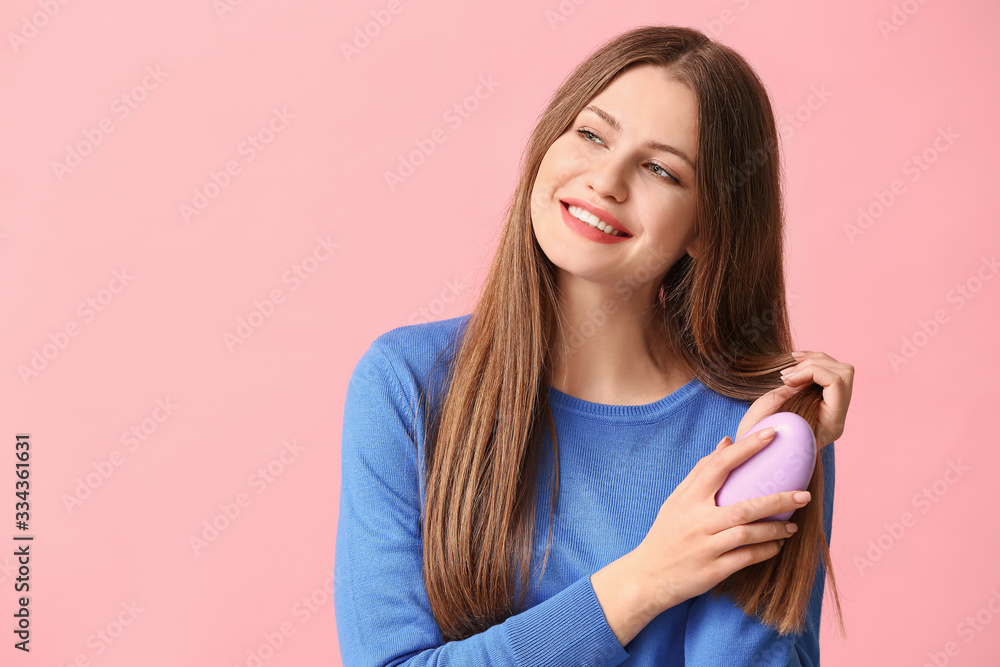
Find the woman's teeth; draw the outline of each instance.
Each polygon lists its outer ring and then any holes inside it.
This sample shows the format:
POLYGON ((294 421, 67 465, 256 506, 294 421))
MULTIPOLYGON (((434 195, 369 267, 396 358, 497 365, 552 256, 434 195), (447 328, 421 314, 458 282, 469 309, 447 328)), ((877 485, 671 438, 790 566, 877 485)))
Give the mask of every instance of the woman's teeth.
POLYGON ((622 233, 602 221, 596 216, 581 208, 569 205, 568 208, 569 213, 574 217, 589 225, 598 229, 612 236, 622 236, 622 233))

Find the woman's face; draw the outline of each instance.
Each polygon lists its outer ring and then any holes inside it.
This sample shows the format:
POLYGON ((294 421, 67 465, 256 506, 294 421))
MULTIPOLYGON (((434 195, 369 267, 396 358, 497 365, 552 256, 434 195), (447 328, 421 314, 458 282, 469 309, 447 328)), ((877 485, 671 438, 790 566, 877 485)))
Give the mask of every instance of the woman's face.
POLYGON ((588 103, 571 125, 546 151, 535 180, 530 201, 533 230, 543 251, 560 270, 589 281, 613 285, 626 278, 634 287, 654 281, 657 286, 668 269, 686 253, 696 255, 695 192, 695 171, 692 163, 697 164, 697 100, 686 85, 668 79, 662 67, 643 63, 626 70, 588 103), (611 236, 574 218, 568 205, 581 206, 619 228, 626 234, 611 236))

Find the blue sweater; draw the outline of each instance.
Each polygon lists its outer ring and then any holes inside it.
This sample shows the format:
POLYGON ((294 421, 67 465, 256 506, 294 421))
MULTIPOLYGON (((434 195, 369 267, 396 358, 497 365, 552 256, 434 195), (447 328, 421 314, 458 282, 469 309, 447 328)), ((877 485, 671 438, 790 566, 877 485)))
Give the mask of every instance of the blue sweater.
MULTIPOLYGON (((469 321, 469 314, 447 320, 399 327, 379 336, 362 356, 349 380, 343 421, 341 487, 334 572, 335 616, 343 664, 349 667, 395 665, 565 667, 626 665, 714 667, 819 666, 818 638, 825 570, 819 561, 804 633, 784 637, 745 614, 726 596, 699 595, 660 614, 623 648, 609 627, 589 579, 592 574, 636 547, 645 536, 663 502, 700 458, 712 452, 724 435, 733 436, 750 403, 718 395, 696 379, 653 404, 622 406, 599 404, 575 398, 547 385, 559 446, 559 488, 549 560, 540 585, 536 577, 548 536, 551 489, 547 482, 553 453, 546 442, 536 526, 528 609, 466 640, 444 643, 431 611, 423 581, 420 511, 425 495, 416 455, 423 456, 422 408, 414 406, 435 357, 469 321)), ((831 532, 834 480, 834 449, 832 442, 821 450, 825 473, 824 522, 828 541, 831 532)))

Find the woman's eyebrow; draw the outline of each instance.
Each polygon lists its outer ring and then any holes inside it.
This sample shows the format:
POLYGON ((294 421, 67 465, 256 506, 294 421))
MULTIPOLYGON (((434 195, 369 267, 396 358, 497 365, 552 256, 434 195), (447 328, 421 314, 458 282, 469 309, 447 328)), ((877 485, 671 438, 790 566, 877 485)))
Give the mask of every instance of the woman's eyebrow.
MULTIPOLYGON (((696 170, 696 166, 692 160, 682 151, 675 147, 652 140, 648 140, 645 145, 650 148, 671 153, 683 159, 692 169, 696 170)), ((614 115, 609 112, 594 105, 588 105, 584 109, 595 113, 616 130, 620 135, 624 130, 622 124, 614 115)))

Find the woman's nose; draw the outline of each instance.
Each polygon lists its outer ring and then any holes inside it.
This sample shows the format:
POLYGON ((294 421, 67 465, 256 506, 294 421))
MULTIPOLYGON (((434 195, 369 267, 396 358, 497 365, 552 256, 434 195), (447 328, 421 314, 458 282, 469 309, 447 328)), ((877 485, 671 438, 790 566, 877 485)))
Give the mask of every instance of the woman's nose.
POLYGON ((607 156, 592 163, 588 175, 588 185, 599 195, 615 199, 620 201, 625 195, 627 190, 624 161, 614 156, 607 156))

